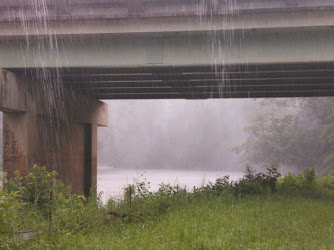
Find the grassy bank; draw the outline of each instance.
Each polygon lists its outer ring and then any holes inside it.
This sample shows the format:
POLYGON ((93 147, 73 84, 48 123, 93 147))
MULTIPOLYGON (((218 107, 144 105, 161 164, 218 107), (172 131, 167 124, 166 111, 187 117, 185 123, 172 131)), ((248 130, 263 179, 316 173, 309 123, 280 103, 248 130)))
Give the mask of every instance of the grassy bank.
POLYGON ((262 198, 252 197, 237 199, 232 201, 218 198, 198 201, 190 204, 186 204, 168 211, 167 213, 151 220, 124 224, 112 223, 99 226, 92 230, 75 234, 54 236, 50 240, 54 246, 64 249, 192 249, 250 249, 329 249, 334 248, 334 204, 321 201, 296 198, 290 199, 277 196, 269 200, 262 198))
POLYGON ((36 167, 33 173, 26 179, 19 178, 8 184, 8 189, 0 192, 0 246, 9 249, 21 248, 43 249, 196 249, 334 249, 334 181, 334 177, 317 178, 313 170, 307 170, 303 173, 280 178, 274 169, 265 174, 256 174, 248 169, 243 179, 238 182, 230 182, 226 177, 218 179, 215 183, 187 192, 184 188, 162 185, 159 191, 154 193, 147 189, 145 183, 139 183, 128 187, 125 191, 123 200, 117 201, 111 200, 104 206, 95 195, 87 200, 83 197, 70 194, 69 189, 54 180, 54 175, 36 167), (31 232, 23 233, 26 229, 35 229, 31 232))

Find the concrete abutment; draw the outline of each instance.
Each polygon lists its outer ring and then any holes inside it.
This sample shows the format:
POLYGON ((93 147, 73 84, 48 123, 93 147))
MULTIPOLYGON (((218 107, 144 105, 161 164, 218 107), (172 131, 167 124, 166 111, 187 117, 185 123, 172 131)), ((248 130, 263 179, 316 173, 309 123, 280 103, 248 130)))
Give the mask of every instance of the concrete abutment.
POLYGON ((57 170, 59 178, 67 185, 71 185, 73 192, 88 195, 90 189, 97 185, 97 126, 107 126, 107 105, 94 98, 77 94, 68 89, 60 87, 58 83, 42 83, 38 80, 25 78, 0 69, 0 110, 4 112, 3 147, 4 171, 8 173, 9 178, 13 176, 15 170, 19 170, 22 175, 28 174, 31 167, 35 164, 47 166, 48 170, 57 170), (46 88, 46 84, 51 85, 46 88))

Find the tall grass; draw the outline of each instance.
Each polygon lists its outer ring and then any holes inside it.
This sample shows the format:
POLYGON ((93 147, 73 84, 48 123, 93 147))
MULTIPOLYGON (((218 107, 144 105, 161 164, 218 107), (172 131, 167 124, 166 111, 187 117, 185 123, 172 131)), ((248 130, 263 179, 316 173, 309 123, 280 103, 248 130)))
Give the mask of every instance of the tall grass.
POLYGON ((112 220, 91 231, 83 231, 77 234, 72 234, 68 237, 60 236, 54 242, 59 248, 70 249, 77 249, 81 248, 90 249, 280 249, 330 249, 334 247, 334 231, 333 204, 317 200, 309 200, 302 198, 288 199, 274 195, 270 201, 264 198, 256 197, 237 198, 233 201, 219 198, 198 200, 194 203, 189 203, 169 210, 164 214, 152 219, 130 223, 123 223, 119 224, 112 220))
POLYGON ((233 183, 228 177, 219 178, 213 183, 188 191, 182 187, 162 184, 157 192, 151 192, 144 182, 128 186, 124 192, 124 199, 117 201, 112 199, 104 206, 98 196, 94 196, 95 192, 87 199, 83 196, 71 194, 70 189, 55 179, 56 173, 48 173, 45 168, 35 166, 29 176, 23 178, 17 175, 15 179, 6 181, 6 188, 0 192, 0 248, 65 249, 215 249, 297 249, 327 249, 334 248, 334 176, 317 178, 313 169, 308 169, 297 175, 280 176, 276 169, 272 168, 265 173, 256 173, 248 167, 243 179, 233 183))

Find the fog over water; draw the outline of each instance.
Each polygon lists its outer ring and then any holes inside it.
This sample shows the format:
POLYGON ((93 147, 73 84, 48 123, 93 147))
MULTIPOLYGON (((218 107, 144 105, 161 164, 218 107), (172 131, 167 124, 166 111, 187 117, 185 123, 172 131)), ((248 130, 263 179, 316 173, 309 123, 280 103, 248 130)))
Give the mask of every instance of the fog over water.
POLYGON ((217 100, 157 100, 135 101, 106 101, 109 105, 109 128, 99 128, 98 147, 98 160, 100 164, 123 169, 175 169, 189 169, 236 170, 241 169, 239 157, 230 150, 245 140, 244 128, 254 116, 257 105, 252 99, 221 99, 217 100))
POLYGON ((177 185, 184 187, 184 186, 190 191, 194 186, 199 187, 210 182, 215 182, 216 179, 226 175, 230 176, 230 180, 237 180, 243 176, 243 172, 235 172, 211 170, 195 170, 173 169, 145 169, 147 170, 139 169, 112 169, 108 166, 100 166, 98 173, 98 192, 103 192, 102 197, 103 201, 107 201, 110 197, 117 198, 122 198, 122 195, 126 186, 138 182, 144 182, 147 184, 151 191, 157 191, 162 183, 166 184, 177 185))
POLYGON ((113 195, 118 194, 124 185, 132 183, 134 179, 144 173, 145 178, 151 183, 152 188, 156 188, 160 182, 191 186, 200 185, 204 179, 213 181, 218 177, 235 172, 235 176, 239 177, 244 168, 239 156, 232 152, 232 148, 242 143, 246 139, 243 129, 254 117, 258 104, 251 99, 221 99, 217 100, 160 100, 106 101, 109 106, 109 128, 99 128, 98 134, 99 188, 113 195))

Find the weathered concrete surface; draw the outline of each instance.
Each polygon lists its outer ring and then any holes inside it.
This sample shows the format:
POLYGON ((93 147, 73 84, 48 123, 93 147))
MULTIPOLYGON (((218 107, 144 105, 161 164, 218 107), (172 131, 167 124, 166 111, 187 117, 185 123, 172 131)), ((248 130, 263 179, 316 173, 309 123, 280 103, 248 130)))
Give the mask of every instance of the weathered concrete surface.
POLYGON ((101 99, 172 99, 239 98, 321 96, 332 96, 334 83, 332 65, 334 61, 334 2, 330 0, 238 0, 234 1, 200 0, 167 1, 155 0, 65 0, 59 1, 49 0, 36 2, 34 8, 27 1, 11 0, 0 8, 0 67, 19 72, 34 69, 41 70, 50 69, 58 71, 62 82, 76 91, 101 99))
POLYGON ((10 119, 7 118, 7 113, 4 113, 3 117, 4 121, 3 130, 3 167, 4 171, 8 173, 8 175, 12 177, 15 170, 19 170, 22 175, 27 175, 29 171, 28 164, 28 153, 27 132, 26 128, 22 129, 22 125, 26 125, 26 118, 24 114, 20 113, 11 113, 10 119))
POLYGON ((73 37, 62 37, 53 41, 30 38, 28 45, 25 39, 2 40, 0 44, 0 67, 7 68, 52 67, 60 68, 65 67, 89 67, 93 68, 104 67, 120 67, 188 66, 248 64, 300 63, 319 62, 330 62, 334 60, 334 29, 330 27, 308 27, 295 29, 268 29, 241 31, 236 31, 232 34, 221 32, 217 32, 213 34, 203 33, 158 34, 126 35, 113 36, 113 35, 73 37), (52 49, 57 44, 57 51, 52 49))
POLYGON ((21 112, 25 112, 27 107, 25 95, 16 79, 16 77, 12 74, 7 71, 0 70, 0 110, 2 111, 21 112))
POLYGON ((22 21, 27 22, 31 21, 52 20, 73 20, 112 19, 119 19, 140 18, 170 16, 176 17, 181 16, 230 15, 256 13, 296 12, 317 10, 318 11, 331 9, 334 5, 331 0, 239 0, 230 1, 210 0, 186 0, 172 1, 150 0, 46 0, 33 2, 18 0, 2 0, 0 7, 0 21, 6 22, 11 21, 22 21))
MULTIPOLYGON (((95 99, 79 95, 63 89, 62 94, 58 95, 57 104, 50 103, 51 95, 56 93, 48 93, 43 90, 40 83, 27 79, 22 79, 7 71, 0 70, 0 87, 12 98, 3 98, 1 109, 4 113, 4 169, 11 177, 17 169, 24 175, 28 173, 30 168, 35 164, 46 165, 49 170, 56 170, 65 184, 72 186, 73 192, 88 194, 90 188, 97 184, 97 125, 107 126, 107 105, 95 99)), ((2 90, 0 96, 4 95, 2 90)))
POLYGON ((107 7, 113 8, 124 7, 127 14, 129 6, 137 6, 136 1, 124 1, 116 0, 85 2, 66 1, 66 8, 57 8, 65 2, 45 1, 34 7, 42 9, 35 13, 29 9, 29 4, 21 1, 9 1, 1 14, 5 18, 7 12, 7 21, 0 23, 0 68, 55 67, 117 67, 172 66, 269 63, 296 63, 333 61, 334 11, 334 1, 306 1, 302 0, 272 1, 259 0, 237 1, 230 5, 225 1, 154 1, 150 0, 140 1, 140 6, 144 6, 142 15, 134 18, 130 15, 125 18, 118 18, 111 13, 109 18, 100 18, 99 11, 103 14, 107 7), (161 60, 153 60, 156 51, 161 55, 161 60), (38 14, 38 19, 29 20, 29 12, 31 16, 38 14), (234 12, 229 15, 218 12, 229 10, 234 12), (176 14, 180 11, 186 13, 180 16, 176 14), (239 10, 249 10, 248 14, 239 10), (82 15, 88 17, 82 19, 82 15))
POLYGON ((207 16, 199 18, 195 16, 148 18, 126 19, 94 20, 67 20, 57 21, 37 22, 19 23, 15 22, 5 23, 0 23, 0 38, 9 37, 45 36, 54 35, 62 36, 74 35, 78 36, 100 34, 100 35, 113 34, 141 34, 156 33, 163 34, 165 33, 186 32, 230 31, 260 29, 271 29, 317 27, 329 27, 334 25, 334 11, 328 10, 326 11, 303 12, 293 13, 261 13, 242 15, 236 15, 228 17, 217 15, 207 17, 207 16))
POLYGON ((0 111, 7 112, 29 112, 37 115, 52 116, 61 120, 83 123, 97 124, 99 126, 108 126, 108 106, 97 99, 82 95, 60 86, 62 82, 53 82, 54 79, 46 79, 52 82, 41 82, 26 75, 16 75, 8 71, 0 69, 0 111), (21 78, 25 76, 25 80, 21 78))

